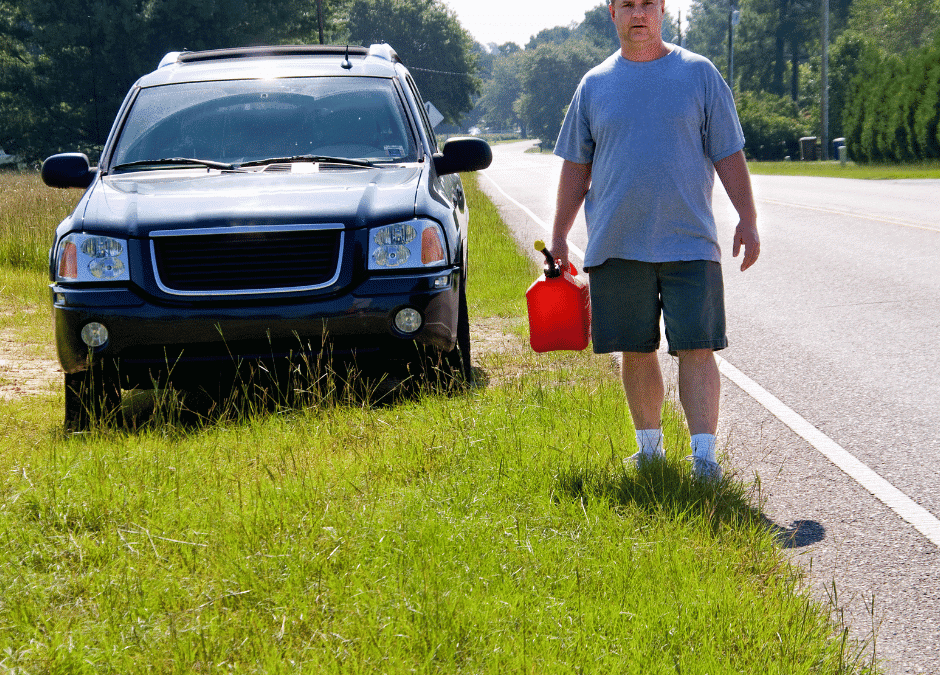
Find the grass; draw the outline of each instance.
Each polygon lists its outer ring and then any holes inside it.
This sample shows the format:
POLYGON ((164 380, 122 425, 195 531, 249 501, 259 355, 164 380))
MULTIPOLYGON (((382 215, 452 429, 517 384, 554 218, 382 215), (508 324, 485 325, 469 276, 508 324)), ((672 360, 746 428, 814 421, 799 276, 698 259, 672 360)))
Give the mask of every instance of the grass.
POLYGON ((56 190, 44 187, 37 173, 0 171, 0 267, 36 271, 43 274, 48 266, 48 251, 53 241, 55 227, 74 207, 81 195, 81 190, 56 190))
POLYGON ((47 280, 48 252, 53 240, 55 227, 74 207, 82 193, 77 190, 54 190, 44 186, 37 173, 0 171, 0 331, 11 332, 22 342, 32 344, 43 344, 48 348, 43 351, 48 358, 54 356, 49 337, 49 320, 47 280))
POLYGON ((536 354, 513 346, 524 309, 520 296, 537 271, 524 259, 470 177, 466 186, 473 213, 471 240, 471 318, 509 326, 505 349, 482 355, 477 387, 443 392, 430 388, 381 406, 368 395, 340 397, 300 409, 278 408, 193 426, 154 423, 135 432, 108 428, 69 438, 60 433, 61 398, 51 395, 0 403, 0 670, 46 673, 238 672, 527 673, 874 673, 866 646, 851 641, 835 610, 814 602, 768 530, 746 486, 730 478, 710 486, 692 480, 679 456, 688 439, 674 407, 667 408, 668 460, 638 470, 623 465, 634 435, 618 380, 608 360, 585 353, 536 354))
POLYGON ((901 165, 891 164, 858 164, 848 161, 844 167, 838 161, 796 162, 758 162, 752 161, 747 164, 751 174, 762 175, 791 175, 821 177, 836 177, 873 180, 902 179, 940 179, 940 161, 914 163, 901 165))

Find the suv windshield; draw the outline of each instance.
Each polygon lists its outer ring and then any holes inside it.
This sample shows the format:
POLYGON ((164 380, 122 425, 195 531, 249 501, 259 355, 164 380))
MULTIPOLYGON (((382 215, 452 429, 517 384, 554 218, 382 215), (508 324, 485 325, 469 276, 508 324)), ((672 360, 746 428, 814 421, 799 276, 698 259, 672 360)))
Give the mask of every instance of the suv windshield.
POLYGON ((392 80, 374 78, 318 77, 268 80, 214 81, 165 85, 142 90, 135 101, 117 143, 111 166, 176 158, 186 158, 236 165, 273 158, 286 158, 310 155, 382 162, 416 161, 414 137, 392 80))

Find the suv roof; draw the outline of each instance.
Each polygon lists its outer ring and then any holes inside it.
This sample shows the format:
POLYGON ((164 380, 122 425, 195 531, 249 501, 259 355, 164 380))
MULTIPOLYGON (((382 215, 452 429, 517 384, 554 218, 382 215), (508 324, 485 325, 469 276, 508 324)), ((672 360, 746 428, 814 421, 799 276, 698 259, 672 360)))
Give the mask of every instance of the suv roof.
POLYGON ((234 48, 193 52, 170 52, 163 57, 156 71, 144 76, 139 82, 140 86, 152 86, 175 82, 247 79, 258 77, 270 77, 272 69, 281 77, 329 75, 342 76, 347 74, 360 76, 393 77, 396 72, 395 65, 403 63, 389 44, 374 44, 369 47, 346 45, 290 45, 234 48))

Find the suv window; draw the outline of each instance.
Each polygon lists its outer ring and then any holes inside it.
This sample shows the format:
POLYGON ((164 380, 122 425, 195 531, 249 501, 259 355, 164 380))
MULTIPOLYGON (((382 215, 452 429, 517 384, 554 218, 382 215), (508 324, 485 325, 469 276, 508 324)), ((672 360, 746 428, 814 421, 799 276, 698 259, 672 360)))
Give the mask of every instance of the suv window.
POLYGON ((427 112, 425 108, 425 104, 415 84, 409 74, 406 79, 409 88, 416 102, 420 112, 421 120, 430 141, 432 147, 432 151, 438 150, 436 136, 427 116, 427 112))
POLYGON ((111 165, 181 157, 234 164, 271 158, 304 155, 320 155, 380 162, 416 161, 416 145, 399 96, 392 80, 375 78, 317 77, 172 84, 142 89, 130 111, 113 155, 111 165))

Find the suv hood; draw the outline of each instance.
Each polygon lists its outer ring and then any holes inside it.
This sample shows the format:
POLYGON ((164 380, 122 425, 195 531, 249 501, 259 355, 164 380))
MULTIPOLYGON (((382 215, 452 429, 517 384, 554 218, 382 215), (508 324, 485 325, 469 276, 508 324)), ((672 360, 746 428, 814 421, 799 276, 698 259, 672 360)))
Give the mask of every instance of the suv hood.
POLYGON ((239 225, 341 223, 351 228, 414 217, 417 190, 424 166, 411 165, 361 169, 331 168, 324 171, 291 173, 281 167, 242 173, 207 172, 203 169, 165 170, 103 176, 86 195, 82 230, 142 238, 154 230, 184 229, 239 225))

